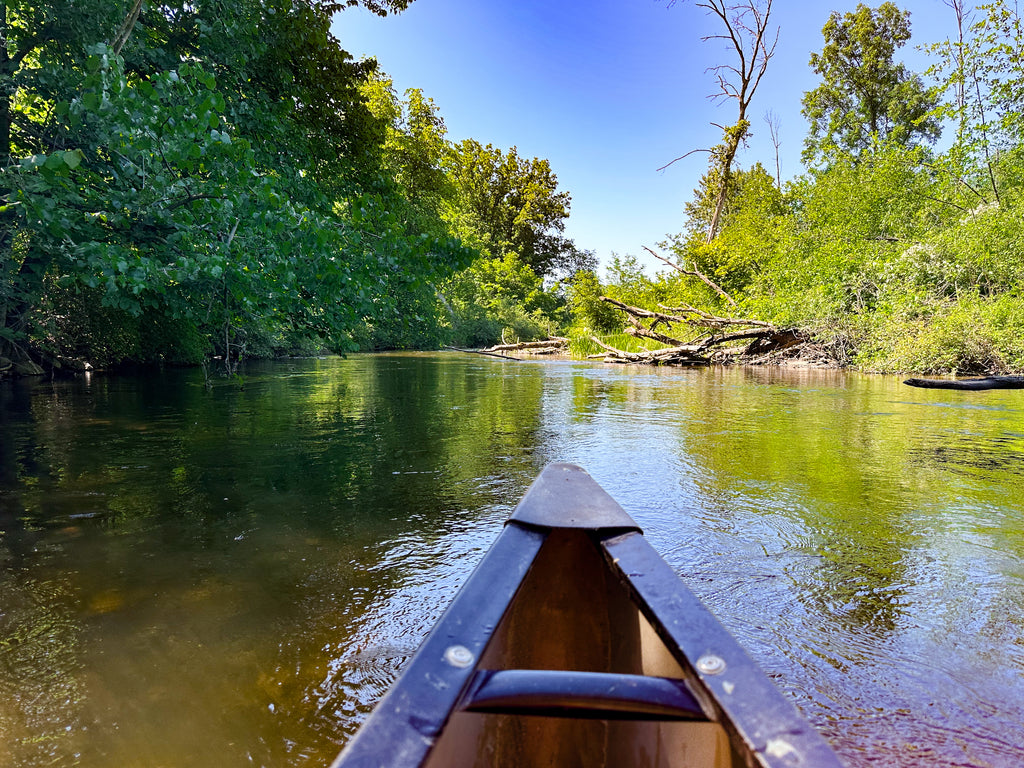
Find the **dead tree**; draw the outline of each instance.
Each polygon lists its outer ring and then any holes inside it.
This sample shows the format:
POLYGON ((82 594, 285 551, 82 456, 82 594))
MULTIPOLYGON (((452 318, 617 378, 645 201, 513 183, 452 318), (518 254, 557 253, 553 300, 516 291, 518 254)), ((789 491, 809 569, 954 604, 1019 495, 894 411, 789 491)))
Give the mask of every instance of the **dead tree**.
POLYGON ((719 317, 692 307, 672 308, 658 306, 663 312, 636 307, 603 295, 602 300, 623 311, 628 317, 627 333, 634 336, 651 339, 667 345, 663 348, 634 352, 617 349, 594 337, 590 339, 607 352, 602 357, 608 362, 672 365, 705 365, 752 355, 767 356, 777 351, 789 348, 805 341, 804 337, 795 329, 780 329, 764 321, 747 318, 719 317), (678 338, 655 330, 660 324, 672 331, 676 325, 700 331, 693 340, 687 343, 678 338))
POLYGON ((703 282, 713 290, 730 304, 735 307, 736 303, 720 286, 697 269, 695 264, 693 270, 687 270, 682 266, 658 254, 646 246, 643 246, 644 250, 682 274, 699 278, 703 282))
MULTIPOLYGON (((749 132, 750 124, 747 114, 751 101, 777 45, 779 34, 778 26, 771 34, 769 23, 773 0, 744 0, 740 2, 727 2, 723 0, 704 0, 695 4, 721 21, 725 28, 724 33, 704 36, 702 40, 723 40, 736 54, 736 63, 719 65, 709 68, 716 78, 718 90, 709 97, 713 100, 735 99, 738 106, 737 122, 729 126, 711 123, 723 131, 724 142, 713 149, 693 150, 665 164, 659 171, 697 151, 710 152, 720 171, 720 185, 706 239, 710 243, 717 234, 727 197, 733 162, 740 146, 749 132)), ((671 0, 668 6, 674 5, 676 0, 671 0)))
POLYGON ((781 122, 779 116, 772 110, 768 110, 764 116, 764 120, 768 126, 771 140, 774 147, 776 174, 776 185, 778 190, 782 190, 781 179, 780 148, 780 126, 781 122))
POLYGON ((568 352, 569 338, 553 336, 545 340, 494 345, 483 350, 490 353, 514 351, 521 351, 525 353, 535 355, 562 354, 568 352))

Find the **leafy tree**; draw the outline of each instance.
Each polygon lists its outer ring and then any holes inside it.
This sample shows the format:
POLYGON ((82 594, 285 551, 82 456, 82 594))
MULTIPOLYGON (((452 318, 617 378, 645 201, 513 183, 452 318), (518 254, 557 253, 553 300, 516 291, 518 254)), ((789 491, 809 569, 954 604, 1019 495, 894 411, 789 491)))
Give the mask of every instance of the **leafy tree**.
MULTIPOLYGON (((691 202, 686 205, 687 220, 685 232, 669 239, 670 247, 680 263, 691 263, 731 295, 744 289, 772 259, 784 237, 789 209, 773 178, 759 162, 749 169, 736 169, 731 177, 728 197, 723 209, 718 237, 709 244, 705 238, 707 223, 716 210, 718 181, 709 178, 715 168, 705 175, 691 202)), ((716 293, 704 291, 700 296, 701 302, 718 301, 716 293)))
POLYGON ((442 290, 452 314, 452 333, 456 343, 475 346, 491 345, 503 340, 532 340, 553 334, 563 318, 558 316, 565 300, 553 289, 545 289, 542 279, 515 253, 509 252, 500 257, 483 256, 445 284, 442 290))
POLYGON ((435 218, 435 224, 441 215, 443 201, 452 199, 454 189, 443 166, 443 162, 450 147, 446 137, 447 130, 436 104, 419 89, 407 89, 404 100, 397 95, 391 79, 380 73, 373 73, 360 88, 371 112, 385 127, 384 139, 381 148, 381 168, 397 186, 408 202, 423 209, 426 214, 435 218))
POLYGON ((482 233, 491 254, 497 256, 513 252, 542 277, 551 274, 577 257, 573 244, 563 234, 571 203, 570 193, 558 190, 557 178, 546 159, 521 159, 514 146, 505 153, 489 144, 485 146, 474 140, 468 139, 454 146, 448 160, 448 170, 457 191, 457 207, 471 217, 475 229, 482 233))
POLYGON ((216 76, 226 103, 225 116, 236 131, 251 142, 259 163, 275 169, 277 173, 311 179, 327 194, 343 196, 373 183, 378 165, 376 149, 383 139, 382 128, 367 109, 359 86, 375 67, 375 61, 354 62, 330 31, 332 13, 342 5, 314 0, 241 0, 229 4, 221 0, 170 0, 165 3, 144 6, 123 52, 127 75, 143 77, 176 69, 181 61, 201 62, 205 69, 216 76))
POLYGON ((86 45, 99 41, 112 32, 118 18, 118 5, 98 0, 54 0, 43 3, 32 3, 19 0, 5 0, 0 13, 0 154, 18 157, 48 149, 53 137, 47 129, 46 113, 70 86, 84 57, 86 45))
POLYGON ((580 270, 570 280, 568 288, 568 303, 575 326, 592 332, 609 333, 621 331, 623 323, 623 315, 610 304, 601 300, 601 296, 606 293, 605 289, 600 283, 594 270, 580 270))
POLYGON ((810 121, 810 132, 805 141, 804 160, 809 163, 832 160, 840 151, 858 154, 870 148, 875 139, 907 146, 934 141, 940 134, 940 123, 931 113, 938 101, 934 90, 925 87, 920 77, 893 60, 896 51, 910 39, 910 14, 886 1, 875 10, 860 3, 854 12, 843 15, 833 12, 823 29, 825 45, 821 53, 812 53, 809 65, 823 78, 820 86, 804 94, 802 114, 810 121))
MULTIPOLYGON (((32 129, 12 133, 11 146, 21 161, 2 170, 4 191, 0 214, 7 217, 0 299, 0 352, 23 349, 29 335, 48 337, 55 300, 155 322, 192 324, 229 360, 245 347, 264 346, 267 339, 313 337, 346 347, 349 333, 369 318, 396 315, 405 298, 467 263, 471 254, 441 228, 424 232, 406 213, 396 187, 379 182, 381 125, 365 106, 359 86, 372 65, 355 65, 329 33, 329 5, 308 0, 172 2, 156 6, 135 4, 126 18, 115 12, 71 42, 24 33, 27 55, 10 57, 44 64, 17 94, 14 124, 32 129), (103 25, 125 53, 124 60, 102 43, 87 58, 85 41, 101 35, 103 25)), ((6 16, 28 28, 25 16, 6 16)))
POLYGON ((1003 186, 1011 181, 999 176, 1015 164, 1004 162, 1024 140, 1024 117, 1021 108, 1024 98, 1024 24, 1015 4, 1000 0, 979 5, 974 13, 969 13, 962 0, 945 0, 956 17, 957 36, 929 47, 936 61, 929 72, 941 82, 948 99, 934 113, 939 117, 953 120, 957 128, 956 142, 940 164, 955 189, 950 201, 967 211, 990 201, 1001 202, 1003 186))

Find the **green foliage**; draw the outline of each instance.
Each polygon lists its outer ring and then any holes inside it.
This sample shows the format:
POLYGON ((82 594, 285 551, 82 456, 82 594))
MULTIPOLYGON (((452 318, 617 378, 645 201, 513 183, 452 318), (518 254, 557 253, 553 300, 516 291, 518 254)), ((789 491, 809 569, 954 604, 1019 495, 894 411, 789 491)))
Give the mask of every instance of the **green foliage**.
POLYGON ((442 161, 447 151, 446 128, 435 104, 418 89, 407 89, 404 102, 395 93, 392 80, 381 74, 374 74, 360 87, 371 113, 385 126, 385 138, 381 149, 383 158, 382 169, 389 174, 410 202, 431 207, 436 215, 441 199, 451 198, 453 191, 442 165, 442 161))
POLYGON ((768 215, 745 222, 747 231, 763 230, 769 246, 763 271, 750 287, 747 304, 753 310, 787 324, 816 325, 829 324, 848 314, 873 311, 886 263, 927 234, 936 221, 931 197, 935 180, 921 163, 923 150, 891 145, 878 147, 858 158, 843 156, 827 170, 795 181, 787 191, 788 216, 768 215))
POLYGON ((468 138, 451 148, 447 160, 448 171, 456 190, 453 214, 480 234, 487 250, 494 256, 514 253, 540 277, 552 275, 559 270, 570 271, 578 256, 575 246, 563 234, 572 199, 567 191, 558 191, 557 179, 547 160, 520 158, 514 146, 506 152, 468 138))
POLYGON ((606 288, 608 296, 624 303, 634 306, 655 306, 667 299, 666 279, 651 280, 635 257, 630 255, 620 256, 613 254, 612 261, 607 267, 608 281, 606 288))
MULTIPOLYGON (((758 162, 749 169, 734 169, 730 176, 730 191, 727 196, 717 237, 708 243, 705 233, 715 206, 717 193, 713 179, 714 169, 705 174, 693 200, 686 206, 687 218, 685 231, 670 238, 668 245, 678 263, 695 266, 730 294, 744 290, 763 269, 787 247, 792 227, 790 212, 783 194, 777 189, 775 181, 758 162)), ((690 284, 691 298, 701 302, 717 303, 721 297, 703 285, 690 284)))
POLYGON ((955 300, 925 304, 908 302, 900 308, 904 311, 882 317, 859 353, 857 361, 863 367, 884 372, 912 371, 930 374, 955 373, 959 374, 1000 373, 1024 368, 1024 302, 1018 293, 1005 293, 989 299, 969 291, 955 300))
MULTIPOLYGON (((423 205, 426 181, 439 174, 444 128, 431 103, 414 93, 406 127, 420 143, 406 152, 415 174, 389 178, 387 125, 371 113, 359 88, 375 64, 354 62, 329 33, 330 16, 341 5, 310 0, 245 0, 232 4, 205 0, 145 6, 120 56, 105 44, 86 46, 119 26, 127 9, 82 1, 60 18, 9 2, 6 6, 11 58, 0 62, 0 75, 15 98, 0 104, 11 125, 9 147, 21 160, 0 170, 3 268, 0 289, 0 347, 81 347, 103 361, 152 357, 194 360, 198 349, 213 349, 229 359, 313 342, 350 350, 361 328, 425 327, 416 321, 434 313, 429 285, 468 265, 475 254, 452 237, 435 206, 423 205), (160 318, 198 335, 178 351, 146 332, 107 350, 77 338, 64 318, 54 285, 73 295, 89 295, 82 326, 117 318, 160 318), (407 307, 413 309, 407 323, 392 322, 407 307)), ((374 10, 401 10, 406 2, 370 3, 374 10)))
POLYGON ((489 346, 503 341, 528 341, 546 337, 556 332, 565 320, 563 310, 565 302, 555 288, 545 289, 542 279, 516 254, 510 252, 499 258, 480 256, 469 269, 458 274, 446 283, 441 289, 451 313, 451 337, 454 344, 461 346, 489 346))
POLYGON ((581 270, 576 273, 568 284, 568 307, 571 313, 573 328, 600 334, 621 330, 623 323, 623 315, 610 304, 599 299, 605 292, 593 270, 581 270))
POLYGON ((890 2, 884 2, 875 10, 860 3, 854 12, 843 15, 833 11, 823 30, 825 45, 821 53, 812 53, 810 65, 822 78, 822 84, 803 96, 803 113, 811 125, 803 156, 806 162, 828 164, 838 155, 849 153, 857 154, 869 149, 877 139, 911 147, 920 141, 933 142, 940 133, 940 123, 931 113, 937 102, 936 92, 924 86, 921 78, 894 61, 895 52, 910 39, 909 12, 902 11, 890 2))

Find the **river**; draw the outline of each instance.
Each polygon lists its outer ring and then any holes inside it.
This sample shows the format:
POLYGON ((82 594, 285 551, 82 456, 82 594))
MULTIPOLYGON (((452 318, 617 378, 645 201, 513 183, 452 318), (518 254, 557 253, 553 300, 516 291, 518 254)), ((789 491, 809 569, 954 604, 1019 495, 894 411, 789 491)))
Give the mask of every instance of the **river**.
POLYGON ((241 381, 217 380, 209 391, 197 369, 0 382, 0 766, 160 767, 323 766, 329 762, 388 686, 483 553, 536 473, 551 460, 579 463, 639 522, 656 548, 851 766, 1007 766, 1024 764, 1024 391, 958 392, 906 388, 897 378, 834 372, 736 368, 696 370, 620 367, 561 360, 516 363, 467 355, 408 353, 249 364, 241 381))

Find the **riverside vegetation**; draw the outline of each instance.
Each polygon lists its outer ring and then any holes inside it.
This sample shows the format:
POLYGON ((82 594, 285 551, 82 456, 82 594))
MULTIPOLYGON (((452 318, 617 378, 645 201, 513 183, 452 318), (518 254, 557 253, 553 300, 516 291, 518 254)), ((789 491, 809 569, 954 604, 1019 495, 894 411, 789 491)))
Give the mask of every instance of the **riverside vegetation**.
MULTIPOLYGON (((829 17, 823 48, 810 59, 821 85, 804 95, 805 171, 787 182, 759 161, 743 168, 734 161, 751 127, 745 106, 708 157, 707 170, 686 209, 682 230, 659 245, 674 268, 648 277, 633 256, 615 257, 601 276, 594 256, 563 235, 571 203, 548 162, 472 140, 450 142, 438 107, 417 88, 400 94, 373 60, 354 62, 330 31, 331 16, 353 2, 266 0, 175 2, 53 0, 39 5, 13 0, 4 4, 0 70, 0 139, 8 147, 0 177, 0 367, 32 372, 47 367, 162 361, 197 364, 217 355, 228 373, 243 358, 318 351, 465 346, 566 335, 577 355, 598 351, 591 338, 633 352, 659 343, 625 334, 627 317, 603 296, 633 307, 691 307, 719 318, 752 317, 805 339, 801 349, 822 362, 879 371, 1002 372, 1024 368, 1024 113, 1024 26, 1014 4, 1003 0, 971 7, 948 0, 951 36, 928 47, 934 66, 918 75, 896 62, 896 53, 910 38, 910 16, 889 2, 829 17)), ((744 40, 763 75, 779 38, 770 28, 771 0, 696 2, 744 40)), ((402 11, 412 0, 361 0, 381 15, 402 11)))

